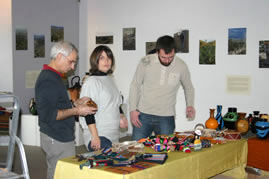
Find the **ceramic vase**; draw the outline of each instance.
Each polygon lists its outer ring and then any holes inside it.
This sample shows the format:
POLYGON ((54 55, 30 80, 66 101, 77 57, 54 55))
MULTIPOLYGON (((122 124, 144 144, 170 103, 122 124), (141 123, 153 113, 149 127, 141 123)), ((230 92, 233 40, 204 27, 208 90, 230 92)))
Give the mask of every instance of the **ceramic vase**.
POLYGON ((251 127, 250 128, 253 133, 256 133, 256 124, 255 126, 256 122, 260 121, 260 119, 259 115, 260 111, 253 111, 253 118, 250 125, 251 127))
POLYGON ((246 118, 246 113, 240 112, 238 114, 238 120, 236 122, 236 127, 237 131, 241 133, 245 133, 248 132, 249 126, 248 122, 246 118))
POLYGON ((233 107, 229 107, 228 110, 228 111, 224 116, 223 118, 224 122, 224 126, 229 129, 234 130, 235 128, 235 123, 237 120, 238 119, 237 108, 233 107))
POLYGON ((217 130, 222 130, 224 127, 224 123, 222 113, 222 105, 217 105, 217 113, 215 117, 215 118, 218 122, 218 126, 217 130))
POLYGON ((206 124, 206 128, 211 129, 217 129, 218 127, 218 122, 215 118, 214 115, 215 109, 210 109, 210 116, 208 120, 207 120, 205 124, 206 124))
POLYGON ((252 114, 249 114, 247 118, 247 120, 249 124, 250 125, 253 119, 253 118, 252 114))

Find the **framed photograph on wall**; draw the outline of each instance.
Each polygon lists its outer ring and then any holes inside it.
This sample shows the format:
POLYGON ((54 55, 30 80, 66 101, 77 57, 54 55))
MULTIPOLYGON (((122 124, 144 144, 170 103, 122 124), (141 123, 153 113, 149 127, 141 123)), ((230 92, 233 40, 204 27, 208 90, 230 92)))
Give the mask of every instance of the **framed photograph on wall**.
POLYGON ((246 53, 246 28, 230 28, 232 29, 228 29, 228 54, 231 55, 245 55, 246 53))
POLYGON ((63 40, 64 40, 64 27, 60 26, 51 25, 51 42, 57 42, 63 40))
POLYGON ((210 65, 215 64, 215 57, 216 41, 214 40, 200 40, 199 43, 200 41, 199 54, 199 64, 208 64, 210 65))
POLYGON ((27 29, 25 28, 16 28, 16 50, 28 50, 28 36, 27 29))
POLYGON ((156 42, 146 42, 146 55, 156 53, 156 42))
POLYGON ((123 50, 136 50, 136 29, 134 28, 123 28, 123 50))
POLYGON ((189 51, 189 30, 182 30, 174 34, 174 37, 176 45, 176 53, 188 53, 189 51))
POLYGON ((96 44, 113 44, 113 36, 111 35, 107 36, 96 36, 96 44))
POLYGON ((259 68, 269 68, 269 40, 265 40, 267 41, 259 41, 259 68))
POLYGON ((45 57, 45 35, 34 35, 34 58, 45 57))

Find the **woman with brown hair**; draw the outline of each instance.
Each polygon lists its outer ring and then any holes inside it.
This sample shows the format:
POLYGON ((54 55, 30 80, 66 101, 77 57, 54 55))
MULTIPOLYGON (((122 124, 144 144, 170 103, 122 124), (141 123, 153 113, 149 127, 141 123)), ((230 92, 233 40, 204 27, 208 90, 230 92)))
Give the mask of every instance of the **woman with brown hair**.
POLYGON ((120 109, 122 102, 122 97, 115 83, 111 74, 113 73, 113 68, 115 64, 115 60, 112 52, 109 47, 102 45, 95 48, 90 57, 90 63, 91 67, 89 71, 90 73, 90 77, 86 79, 82 87, 80 95, 81 97, 85 96, 89 97, 97 104, 98 110, 95 115, 89 115, 85 117, 80 117, 80 123, 83 129, 84 142, 89 151, 99 150, 99 149, 112 146, 112 143, 119 141, 119 135, 120 133, 119 128, 125 128, 128 126, 128 122, 120 109))

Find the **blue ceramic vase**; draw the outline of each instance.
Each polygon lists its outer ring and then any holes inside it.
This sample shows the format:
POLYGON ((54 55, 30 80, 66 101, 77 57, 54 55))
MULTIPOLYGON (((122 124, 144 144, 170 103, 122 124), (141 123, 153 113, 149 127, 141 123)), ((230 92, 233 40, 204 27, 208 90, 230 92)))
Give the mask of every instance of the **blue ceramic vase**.
POLYGON ((222 130, 224 127, 224 123, 222 115, 222 105, 217 105, 217 113, 215 117, 215 118, 218 122, 218 126, 217 130, 222 130))

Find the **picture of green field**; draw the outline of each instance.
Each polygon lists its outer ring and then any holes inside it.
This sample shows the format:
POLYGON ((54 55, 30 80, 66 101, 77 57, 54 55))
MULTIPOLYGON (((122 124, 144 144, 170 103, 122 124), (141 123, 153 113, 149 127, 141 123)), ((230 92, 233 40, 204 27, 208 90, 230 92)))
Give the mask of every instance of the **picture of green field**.
POLYGON ((58 26, 53 26, 52 24, 51 29, 51 42, 57 42, 63 40, 64 40, 64 27, 58 26))
POLYGON ((34 58, 43 57, 45 57, 45 36, 43 35, 34 35, 34 58))
POLYGON ((27 30, 28 29, 22 28, 17 28, 16 31, 16 50, 27 50, 28 48, 27 30))
POLYGON ((216 41, 214 40, 200 40, 199 57, 199 64, 215 64, 215 55, 216 41))

